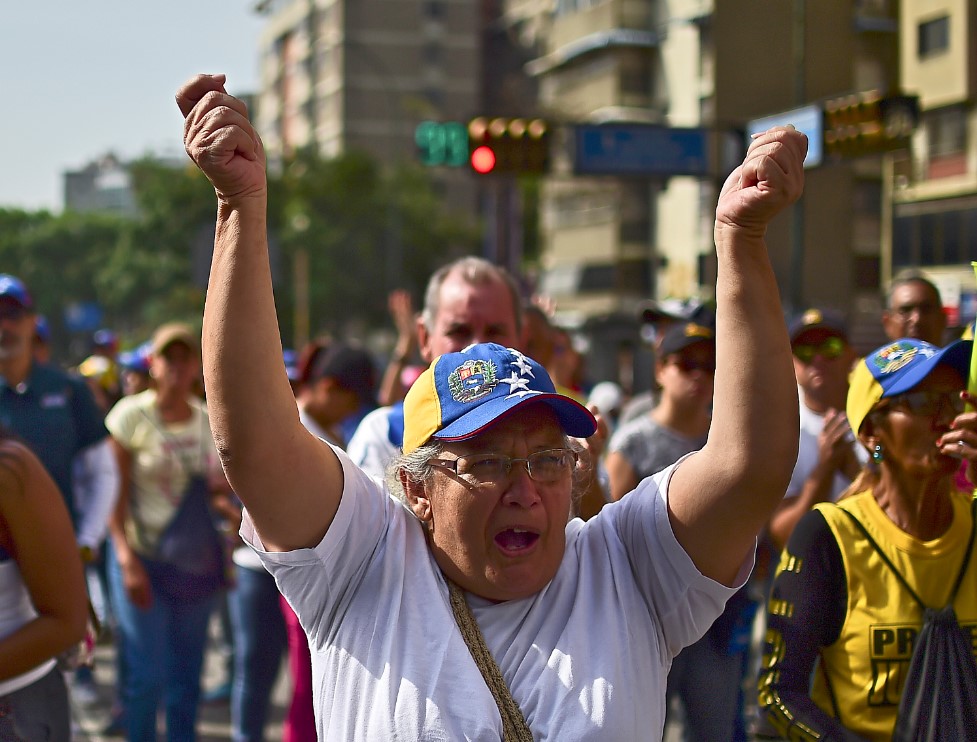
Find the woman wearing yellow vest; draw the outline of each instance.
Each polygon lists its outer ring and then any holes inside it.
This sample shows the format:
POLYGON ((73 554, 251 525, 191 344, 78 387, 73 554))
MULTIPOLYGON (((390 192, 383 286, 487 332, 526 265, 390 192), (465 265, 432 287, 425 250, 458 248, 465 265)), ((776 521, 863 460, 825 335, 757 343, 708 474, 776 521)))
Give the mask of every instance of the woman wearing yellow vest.
MULTIPOLYGON (((804 517, 793 533, 783 554, 769 602, 765 655, 758 697, 772 723, 787 739, 892 740, 904 687, 913 649, 924 622, 925 608, 942 609, 951 602, 964 633, 969 633, 963 657, 965 664, 977 634, 977 558, 970 559, 973 526, 972 493, 960 491, 953 482, 962 458, 968 463, 967 478, 977 482, 977 414, 963 411, 970 398, 964 390, 973 343, 960 340, 943 349, 918 340, 902 339, 881 347, 859 362, 852 374, 846 409, 851 427, 871 455, 871 461, 839 504, 821 504, 804 517)), ((921 710, 923 716, 937 715, 943 702, 921 710)))

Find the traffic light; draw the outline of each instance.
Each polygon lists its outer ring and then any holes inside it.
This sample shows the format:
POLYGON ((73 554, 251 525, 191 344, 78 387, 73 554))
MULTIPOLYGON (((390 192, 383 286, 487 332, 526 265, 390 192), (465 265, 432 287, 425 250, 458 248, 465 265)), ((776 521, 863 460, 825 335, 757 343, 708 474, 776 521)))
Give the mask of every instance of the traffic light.
POLYGON ((919 107, 918 98, 914 96, 883 96, 877 89, 826 101, 824 108, 824 148, 826 153, 850 157, 868 155, 906 147, 919 119, 919 107))
POLYGON ((419 159, 425 166, 437 166, 462 167, 468 160, 468 146, 467 133, 464 125, 459 122, 447 122, 423 121, 415 128, 415 142, 419 159))
POLYGON ((550 128, 543 119, 497 118, 480 117, 470 120, 467 130, 469 162, 471 169, 480 174, 511 173, 530 173, 539 174, 547 172, 549 165, 549 150, 550 128))

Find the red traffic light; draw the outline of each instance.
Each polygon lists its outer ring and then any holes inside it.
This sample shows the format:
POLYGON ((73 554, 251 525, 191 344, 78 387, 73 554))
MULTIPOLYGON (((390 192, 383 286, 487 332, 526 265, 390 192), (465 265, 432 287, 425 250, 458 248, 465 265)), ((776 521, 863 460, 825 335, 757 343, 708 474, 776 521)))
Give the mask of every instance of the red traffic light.
POLYGON ((471 166, 475 172, 482 174, 490 173, 495 167, 496 163, 496 156, 494 151, 488 146, 483 145, 476 148, 471 154, 470 160, 471 166))
POLYGON ((549 127, 543 119, 520 119, 479 117, 471 120, 468 127, 469 162, 473 171, 479 174, 514 174, 530 173, 541 174, 548 171, 549 157, 549 127))

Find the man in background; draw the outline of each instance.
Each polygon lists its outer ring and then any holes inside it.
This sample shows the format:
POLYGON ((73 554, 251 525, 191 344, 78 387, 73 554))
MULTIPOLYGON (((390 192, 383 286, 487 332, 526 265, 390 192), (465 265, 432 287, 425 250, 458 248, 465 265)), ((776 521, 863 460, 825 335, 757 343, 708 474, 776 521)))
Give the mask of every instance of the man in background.
MULTIPOLYGON (((481 258, 468 256, 455 261, 441 268, 432 275, 425 292, 424 307, 417 321, 417 337, 420 356, 426 365, 444 353, 460 351, 472 343, 491 342, 509 347, 521 348, 521 303, 518 288, 513 278, 503 269, 481 258)), ((350 440, 347 450, 353 462, 375 477, 383 478, 387 463, 400 452, 403 433, 403 402, 391 406, 378 408, 365 417, 350 440)))
MULTIPOLYGON (((10 274, 0 274, 0 423, 23 439, 41 461, 60 489, 72 519, 77 543, 86 564, 94 562, 105 539, 109 515, 114 507, 119 485, 118 471, 103 420, 104 413, 98 407, 86 382, 52 365, 39 362, 35 359, 36 316, 33 299, 24 282, 10 274)), ((76 677, 73 693, 77 701, 88 704, 98 699, 91 670, 76 677)))
POLYGON ((917 271, 907 271, 896 276, 890 284, 886 298, 886 306, 882 315, 882 323, 886 336, 891 340, 906 338, 920 339, 937 346, 942 346, 947 323, 939 291, 935 285, 921 273, 917 271))

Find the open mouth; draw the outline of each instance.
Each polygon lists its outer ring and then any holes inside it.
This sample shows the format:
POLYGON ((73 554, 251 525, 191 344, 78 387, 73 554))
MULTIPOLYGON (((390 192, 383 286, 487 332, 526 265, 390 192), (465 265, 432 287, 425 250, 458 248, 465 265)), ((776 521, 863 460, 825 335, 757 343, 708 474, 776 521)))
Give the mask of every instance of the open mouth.
POLYGON ((494 541, 496 545, 502 552, 508 556, 516 556, 524 554, 532 550, 540 538, 539 534, 535 532, 518 528, 513 528, 504 530, 495 535, 494 541))

